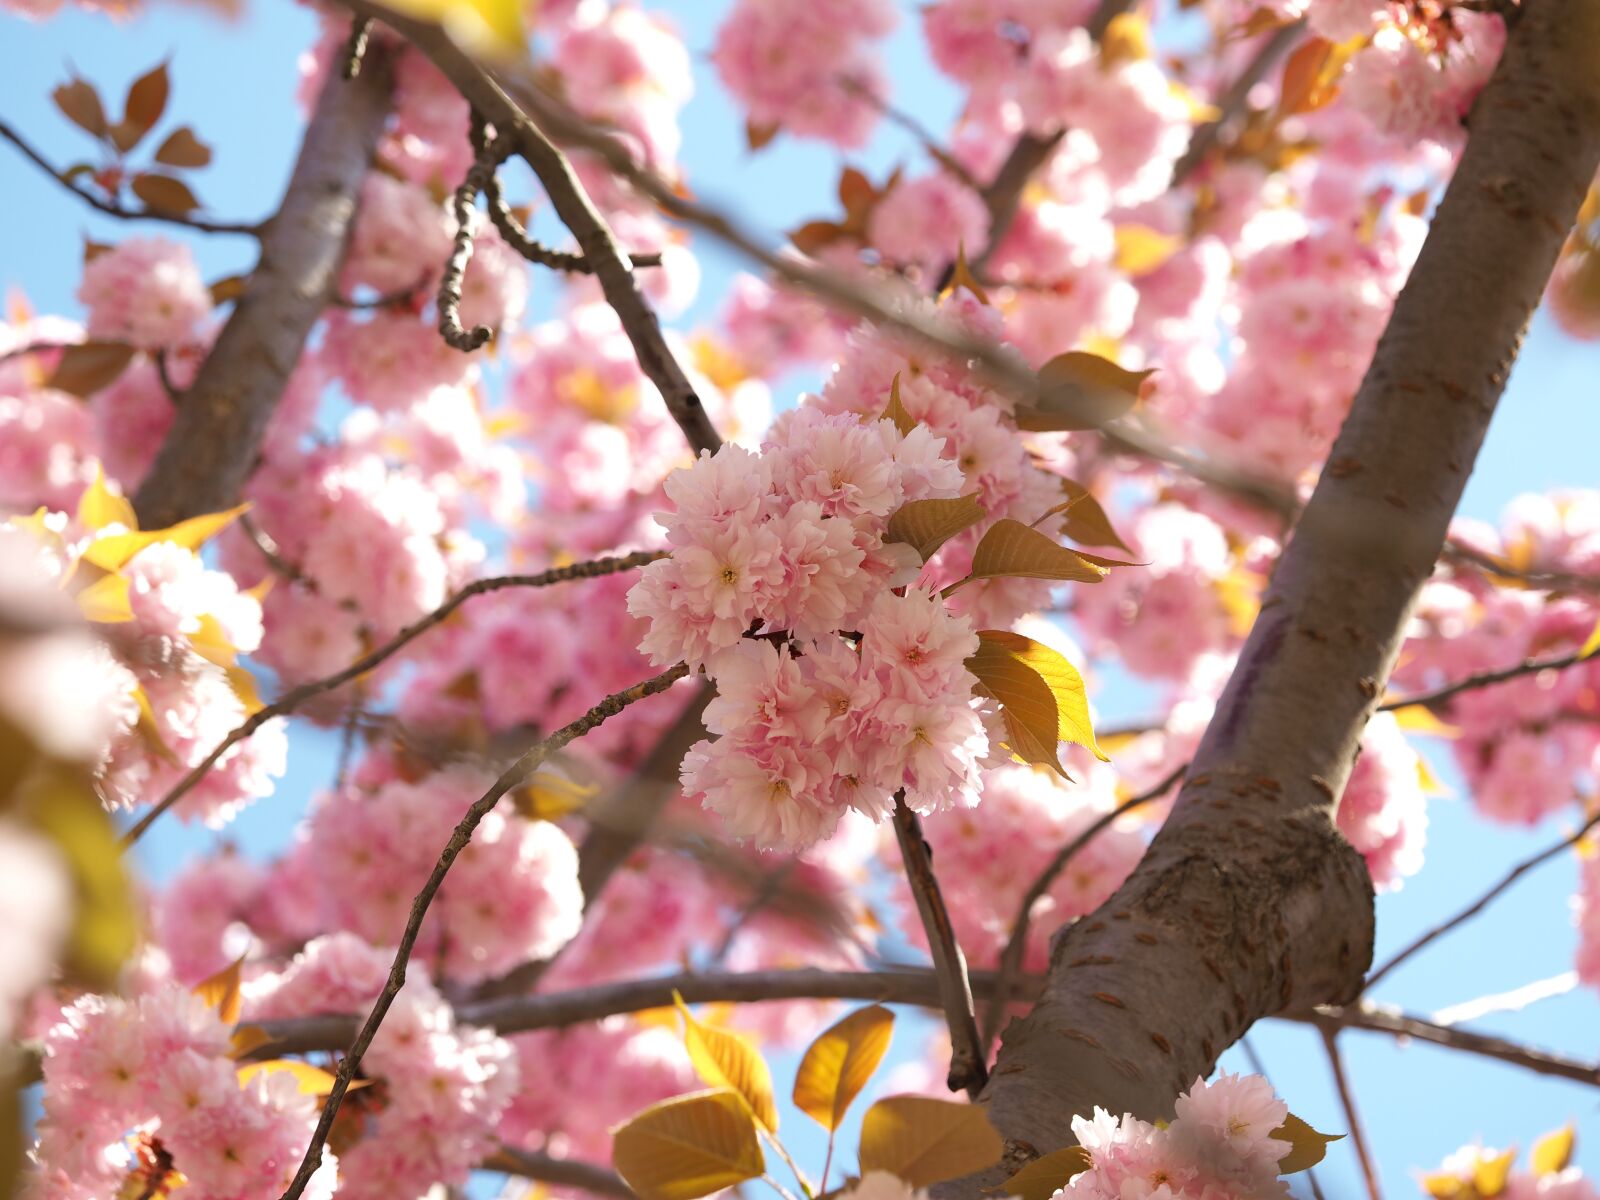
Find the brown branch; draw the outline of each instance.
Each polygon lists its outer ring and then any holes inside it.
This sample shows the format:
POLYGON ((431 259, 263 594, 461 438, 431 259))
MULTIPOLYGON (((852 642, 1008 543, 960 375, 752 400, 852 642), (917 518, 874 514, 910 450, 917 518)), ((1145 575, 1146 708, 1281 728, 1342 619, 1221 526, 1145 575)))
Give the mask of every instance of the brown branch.
POLYGON ((1379 1177, 1371 1151, 1337 1043, 1337 1031, 1324 1027, 1321 1032, 1324 1045, 1346 1120, 1350 1137, 1360 1166, 1369 1200, 1382 1200, 1379 1177))
MULTIPOLYGON (((470 330, 463 328, 459 313, 465 274, 473 252, 475 200, 492 178, 500 160, 493 141, 487 141, 478 151, 462 182, 453 194, 452 213, 457 225, 451 250, 440 276, 437 293, 438 329, 445 342, 453 348, 468 353, 478 350, 493 337, 494 330, 485 325, 477 325, 470 330)), ((474 113, 473 124, 481 126, 481 119, 474 113)))
POLYGON ((964 956, 958 943, 942 893, 932 867, 931 854, 917 815, 906 806, 903 795, 897 793, 893 818, 896 835, 909 884, 915 900, 929 946, 952 1046, 947 1085, 951 1091, 965 1091, 975 1099, 987 1081, 987 1057, 977 1029, 971 985, 964 956))
POLYGON ((143 528, 162 528, 199 514, 224 510, 234 503, 257 460, 260 443, 315 323, 336 295, 337 276, 355 218, 357 201, 390 109, 392 73, 388 56, 377 46, 369 48, 360 78, 350 82, 330 71, 309 122, 280 209, 261 231, 261 255, 217 340, 199 370, 154 461, 133 499, 143 528))
POLYGON ((1544 659, 1529 659, 1517 665, 1472 675, 1451 684, 1426 692, 1386 700, 1375 708, 1377 712, 1393 711, 1409 707, 1438 705, 1460 694, 1492 686, 1518 678, 1547 671, 1563 670, 1579 664, 1595 656, 1576 653, 1544 659))
POLYGON ((1181 779, 1189 764, 1184 763, 1173 769, 1168 775, 1144 792, 1134 796, 1099 817, 1060 850, 1034 881, 1020 903, 1012 925, 1012 932, 999 960, 997 972, 1002 986, 997 987, 986 1012, 982 1039, 985 1055, 999 1033, 1006 1007, 1005 996, 1010 990, 1003 982, 1021 977, 1033 908, 1048 892, 1067 865, 1097 836, 1123 815, 1163 796, 1181 779))
POLYGON ((1488 554, 1453 539, 1446 546, 1443 557, 1446 561, 1465 563, 1477 568, 1489 577, 1492 583, 1502 580, 1514 581, 1539 590, 1558 591, 1600 592, 1600 576, 1582 574, 1556 569, 1518 569, 1488 554))
POLYGON ((1436 940, 1478 915, 1525 874, 1581 841, 1600 821, 1599 807, 1575 832, 1514 866, 1502 879, 1471 904, 1447 920, 1431 928, 1392 956, 1369 974, 1365 986, 1368 991, 1400 965, 1436 940))
MULTIPOLYGON (((1152 1120, 1170 1116, 1176 1095, 1259 1018, 1359 996, 1372 945, 1372 888, 1361 857, 1338 835, 1333 821, 1364 727, 1377 707, 1421 587, 1431 574, 1521 339, 1600 157, 1600 82, 1585 49, 1600 37, 1600 8, 1583 0, 1544 0, 1524 7, 1493 77, 1475 104, 1467 146, 1335 445, 1290 541, 1168 820, 1129 879, 1097 913, 1073 925, 1056 943, 1044 993, 1030 1015, 1008 1027, 985 1098, 993 1124, 1007 1138, 1046 1153, 1071 1142, 1070 1114, 1098 1106, 1152 1120)), ((989 1174, 938 1187, 935 1195, 968 1197, 997 1179, 989 1174)))
POLYGON ((378 16, 434 63, 467 100, 528 163, 540 180, 558 216, 573 235, 631 343, 643 373, 654 383, 694 451, 714 451, 722 444, 694 388, 663 337, 659 319, 639 288, 630 259, 621 249, 608 223, 585 191, 564 154, 522 110, 483 67, 457 47, 439 27, 403 16, 368 0, 345 0, 346 6, 361 16, 378 16))
POLYGON ((911 114, 896 107, 853 76, 841 75, 834 79, 836 85, 874 109, 885 119, 908 133, 939 166, 954 178, 982 196, 986 190, 964 165, 942 145, 929 128, 911 114))
POLYGON ((1306 31, 1306 22, 1304 18, 1278 28, 1265 38, 1256 53, 1216 103, 1219 116, 1194 128, 1184 154, 1175 165, 1173 171, 1173 187, 1182 182, 1203 162, 1218 139, 1224 127, 1244 109, 1251 90, 1264 79, 1275 63, 1306 31))
POLYGON ((551 754, 641 699, 664 691, 689 674, 688 665, 681 663, 654 677, 608 697, 581 716, 532 748, 502 773, 493 786, 467 810, 441 853, 427 882, 415 897, 386 982, 369 1015, 343 1058, 302 1162, 281 1200, 297 1200, 318 1168, 331 1127, 362 1058, 406 981, 407 966, 422 924, 431 903, 457 857, 468 844, 477 826, 507 792, 522 782, 551 754))
POLYGON ((270 720, 290 714, 311 699, 334 690, 370 672, 422 634, 439 625, 471 597, 512 587, 540 587, 637 568, 665 556, 665 552, 642 551, 620 557, 610 557, 571 564, 536 574, 489 577, 472 582, 456 592, 445 603, 339 672, 295 687, 236 727, 175 785, 123 837, 124 848, 136 843, 155 821, 188 793, 230 748, 249 737, 270 720))
POLYGON ((507 1146, 503 1146, 480 1165, 480 1169, 499 1172, 545 1183, 580 1189, 598 1196, 615 1197, 619 1200, 633 1200, 635 1194, 615 1172, 600 1165, 507 1146))
POLYGON ((0 137, 12 143, 35 165, 58 184, 98 211, 123 220, 163 222, 176 225, 198 232, 244 235, 261 237, 264 227, 259 224, 218 221, 145 207, 129 208, 81 187, 67 175, 57 170, 10 125, 0 119, 0 137))

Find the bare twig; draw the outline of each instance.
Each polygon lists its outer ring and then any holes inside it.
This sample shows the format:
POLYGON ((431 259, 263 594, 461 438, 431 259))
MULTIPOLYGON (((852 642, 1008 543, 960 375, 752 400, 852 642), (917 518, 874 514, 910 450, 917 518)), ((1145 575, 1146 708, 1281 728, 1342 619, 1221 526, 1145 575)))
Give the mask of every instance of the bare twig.
POLYGON ((1530 659, 1514 666, 1471 675, 1451 684, 1430 691, 1388 700, 1378 706, 1376 711, 1383 712, 1418 706, 1435 706, 1463 693, 1499 684, 1518 678, 1547 671, 1565 670, 1595 656, 1576 653, 1543 659, 1530 659))
MULTIPOLYGON (((477 325, 469 331, 462 326, 459 312, 466 269, 473 253, 475 202, 499 164, 494 142, 488 142, 479 151, 453 196, 452 211, 457 225, 452 248, 440 277, 437 294, 438 329, 445 342, 455 349, 469 353, 478 350, 494 336, 494 330, 485 325, 477 325)), ((475 116, 474 123, 481 124, 481 120, 475 116)))
POLYGON ((176 405, 182 402, 184 391, 177 387, 171 376, 167 349, 159 348, 152 353, 152 358, 157 377, 170 402, 176 405))
POLYGON ((276 542, 260 528, 250 513, 242 513, 238 519, 239 528, 274 573, 313 592, 320 592, 317 583, 298 566, 283 556, 276 542))
POLYGON ((1575 832, 1514 866, 1503 878, 1472 903, 1458 913, 1428 930, 1369 973, 1365 986, 1368 991, 1400 965, 1438 939, 1478 915, 1525 874, 1581 841, 1600 821, 1600 805, 1575 832))
POLYGON ((33 163, 61 186, 100 212, 119 219, 158 221, 181 226, 199 232, 260 236, 263 228, 260 224, 218 221, 145 207, 135 209, 126 207, 81 187, 64 173, 58 171, 40 154, 8 123, 0 120, 0 137, 12 143, 33 163))
POLYGON ((1243 110, 1251 90, 1264 78, 1273 65, 1305 32, 1307 22, 1303 19, 1281 26, 1268 35, 1252 58, 1216 103, 1218 117, 1196 127, 1191 135, 1189 145, 1173 168, 1173 185, 1181 183, 1202 163, 1227 124, 1243 110))
POLYGON ((986 1011, 982 1039, 985 1055, 999 1033, 1009 990, 1004 981, 1021 977, 1025 952, 1034 907, 1048 892, 1067 865, 1097 836, 1122 816, 1165 795, 1182 777, 1187 768, 1187 762, 1172 769, 1169 774, 1145 791, 1132 797, 1100 816, 1060 850, 1034 881, 1020 903, 1012 925, 1012 932, 998 962, 998 975, 1002 985, 997 987, 986 1011))
POLYGON ((1446 546, 1443 558, 1448 561, 1464 563, 1477 568, 1490 577, 1491 581, 1512 580, 1540 590, 1563 591, 1600 592, 1600 576, 1589 575, 1553 569, 1520 569, 1452 538, 1446 546))
POLYGON ((978 1033, 971 986, 966 967, 931 861, 931 855, 916 814, 907 807, 902 794, 897 794, 893 819, 901 855, 929 945, 953 1049, 946 1083, 951 1091, 965 1090, 975 1100, 987 1080, 987 1057, 978 1033))
POLYGON ((635 1194, 615 1172, 601 1165, 505 1146, 481 1164, 483 1170, 494 1171, 564 1187, 577 1188, 598 1196, 615 1197, 619 1200, 633 1200, 635 1194))
POLYGON ((1337 1030, 1324 1027, 1321 1031, 1326 1052, 1349 1130, 1350 1138, 1360 1164, 1369 1200, 1382 1200, 1378 1173, 1347 1077, 1342 1057, 1337 1044, 1337 1030))
POLYGON ((911 114, 897 108, 853 76, 841 75, 834 80, 842 90, 855 96, 878 111, 885 119, 896 125, 916 139, 927 154, 954 178, 982 196, 987 191, 971 172, 943 146, 929 128, 911 114))
POLYGON ((124 847, 134 844, 157 819, 187 794, 231 747, 249 737, 270 720, 290 714, 312 698, 332 691, 376 668, 422 634, 440 624, 471 597, 511 587, 540 587, 637 568, 665 556, 664 552, 642 551, 620 557, 609 557, 572 564, 536 574, 491 577, 475 581, 456 592, 445 603, 339 672, 295 687, 236 727, 123 836, 124 847))
POLYGON ((681 663, 654 677, 608 697, 581 716, 532 748, 502 773, 493 786, 469 808, 450 837, 426 883, 415 897, 386 982, 367 1019, 341 1061, 336 1077, 299 1169, 281 1200, 297 1200, 321 1163, 323 1150, 334 1120, 363 1057, 405 982, 408 963, 428 908, 454 862, 469 841, 478 824, 510 789, 518 785, 551 754, 641 699, 664 691, 689 674, 688 665, 681 663))

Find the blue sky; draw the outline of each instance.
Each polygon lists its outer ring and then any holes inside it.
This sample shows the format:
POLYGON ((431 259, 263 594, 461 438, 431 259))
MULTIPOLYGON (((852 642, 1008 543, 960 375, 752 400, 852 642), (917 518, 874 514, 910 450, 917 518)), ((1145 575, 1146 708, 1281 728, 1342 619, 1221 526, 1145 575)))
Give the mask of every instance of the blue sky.
MULTIPOLYGON (((196 175, 196 189, 213 213, 226 218, 258 218, 275 206, 297 144, 296 61, 315 29, 309 10, 282 0, 252 0, 243 20, 229 25, 186 7, 156 4, 145 17, 122 23, 71 8, 43 26, 0 16, 0 113, 62 165, 90 149, 88 140, 54 112, 47 93, 75 71, 99 85, 112 106, 132 77, 170 57, 173 86, 169 123, 188 122, 217 149, 214 164, 196 175)), ((1579 1125, 1579 1160, 1600 1172, 1600 1092, 1427 1046, 1402 1047, 1378 1035, 1348 1035, 1345 1057, 1390 1196, 1418 1194, 1409 1176, 1472 1138, 1527 1147, 1534 1137, 1571 1119, 1579 1125)), ((1542 314, 1535 321, 1464 501, 1463 513, 1493 520, 1507 500, 1522 492, 1596 484, 1592 448, 1600 442, 1600 348, 1566 341, 1542 314)), ((821 146, 782 138, 760 155, 745 150, 741 117, 708 70, 706 57, 723 3, 706 0, 651 0, 676 19, 695 58, 698 91, 683 116, 686 170, 698 194, 773 234, 833 209, 838 156, 821 146)), ((1541 869, 1466 931, 1451 937, 1385 982, 1379 999, 1422 1013, 1569 969, 1574 943, 1568 908, 1576 867, 1565 857, 1541 869)), ((113 221, 77 204, 6 147, 0 149, 0 185, 9 219, 0 223, 0 286, 21 289, 40 311, 72 313, 83 237, 103 242, 162 229, 113 221)), ((1427 748, 1456 794, 1432 804, 1427 867, 1401 891, 1379 901, 1379 958, 1480 893, 1515 861, 1561 836, 1559 821, 1529 833, 1484 825, 1473 817, 1443 756, 1427 748)), ((1326 1131, 1345 1128, 1318 1039, 1307 1030, 1266 1022, 1251 1037, 1271 1077, 1296 1112, 1326 1131)), ((249 810, 228 835, 249 847, 281 846, 308 794, 329 777, 333 738, 300 725, 293 730, 291 771, 276 796, 249 810)), ((1477 1027, 1587 1057, 1600 1057, 1600 1005, 1587 990, 1543 1002, 1522 1013, 1486 1018, 1477 1027)), ((912 5, 904 3, 901 27, 888 49, 896 102, 934 130, 947 126, 959 97, 926 65, 912 5)), ((157 877, 214 841, 213 835, 167 824, 151 841, 143 863, 157 877)), ((191 238, 208 279, 248 268, 254 247, 247 238, 191 238)), ((905 134, 887 128, 855 162, 876 179, 919 153, 905 134)), ((719 247, 701 246, 705 285, 688 321, 715 311, 735 263, 719 247)), ((1330 1200, 1362 1194, 1348 1141, 1335 1146, 1319 1177, 1330 1200)), ((1106 719, 1145 714, 1134 691, 1114 684, 1095 698, 1106 719)), ((792 1111, 785 1114, 794 1149, 813 1170, 821 1163, 821 1138, 797 1132, 809 1123, 792 1111)), ((921 1044, 922 1019, 905 1014, 895 1043, 897 1060, 921 1044)), ((794 1059, 774 1064, 780 1090, 786 1090, 794 1059)), ((846 1134, 841 1161, 849 1166, 854 1134, 846 1134)), ((1236 1051, 1224 1065, 1245 1069, 1236 1051)))

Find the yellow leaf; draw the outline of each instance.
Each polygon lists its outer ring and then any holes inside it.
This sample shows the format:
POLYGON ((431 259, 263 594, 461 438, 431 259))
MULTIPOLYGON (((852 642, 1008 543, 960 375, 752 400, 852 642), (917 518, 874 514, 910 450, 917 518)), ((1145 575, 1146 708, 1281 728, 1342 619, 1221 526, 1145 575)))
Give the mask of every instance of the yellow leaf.
POLYGON ((1420 1181, 1423 1190, 1434 1200, 1460 1200, 1467 1191, 1467 1184, 1456 1175, 1446 1172, 1436 1172, 1422 1175, 1420 1181))
POLYGON ((554 771, 543 770, 535 773, 526 785, 514 792, 514 801, 518 812, 528 819, 554 821, 581 809, 599 790, 598 785, 578 783, 554 771))
POLYGON ((264 707, 257 690, 254 676, 244 666, 234 665, 223 668, 231 688, 239 699, 247 716, 253 715, 264 707))
POLYGON ((1575 1127, 1569 1124, 1544 1136, 1535 1141, 1531 1154, 1531 1168, 1536 1177, 1558 1174, 1570 1165, 1575 1145, 1575 1127))
POLYGON ((97 530, 113 524, 121 525, 131 530, 138 530, 137 518, 130 502, 118 492, 114 492, 108 487, 103 467, 97 463, 95 480, 84 492, 79 500, 76 513, 78 522, 88 529, 97 530))
POLYGON ((1130 371, 1104 357, 1082 351, 1075 351, 1056 356, 1041 366, 1038 373, 1038 389, 1031 403, 1019 403, 1015 409, 1018 428, 1034 432, 1086 430, 1099 428, 1129 411, 1137 400, 1144 380, 1153 374, 1152 370, 1130 371))
POLYGON ((213 1008, 225 1024, 233 1025, 238 1022, 241 1004, 240 988, 242 967, 246 957, 241 956, 238 960, 197 984, 191 991, 208 1006, 213 1008))
POLYGON ((110 535, 92 542, 82 555, 85 560, 108 571, 117 571, 147 546, 162 542, 171 542, 194 552, 250 508, 247 503, 225 511, 193 517, 165 529, 140 532, 136 528, 127 533, 110 535))
POLYGON ((1034 671, 1046 684, 1052 695, 1056 710, 1058 739, 1084 746, 1102 761, 1110 761, 1096 742, 1088 709, 1085 685, 1077 669, 1061 654, 1043 643, 1014 632, 1002 630, 980 631, 980 653, 986 648, 1004 653, 1034 671))
POLYGON ((1130 554, 1134 552, 1115 531, 1108 515, 1097 499, 1082 485, 1064 477, 1061 481, 1061 489, 1069 498, 1067 504, 1050 512, 1062 511, 1066 514, 1061 525, 1064 535, 1082 544, 1103 546, 1113 545, 1130 554))
POLYGON ((1587 659, 1600 650, 1600 623, 1599 622, 1584 643, 1580 651, 1580 659, 1587 659))
POLYGON ((1306 40, 1289 55, 1283 70, 1278 111, 1278 118, 1316 110, 1329 104, 1338 94, 1338 80, 1350 58, 1366 42, 1364 37, 1336 44, 1319 37, 1313 37, 1306 40))
POLYGON ((1451 792, 1438 777, 1425 757, 1419 754, 1417 758, 1417 769, 1419 786, 1424 794, 1430 796, 1446 796, 1451 792))
POLYGON ((951 499, 932 498, 910 501, 900 507, 888 520, 883 538, 885 542, 904 543, 914 547, 924 564, 950 539, 979 522, 986 514, 975 493, 951 499))
POLYGON ((504 57, 525 51, 526 35, 523 23, 525 11, 532 20, 531 6, 520 0, 392 0, 391 7, 405 15, 437 23, 464 49, 475 53, 504 57))
MULTIPOLYGON (((300 1094, 318 1097, 327 1097, 331 1092, 337 1079, 334 1074, 303 1061, 290 1059, 281 1059, 243 1064, 236 1069, 241 1087, 258 1075, 269 1073, 286 1073, 295 1080, 300 1094)), ((354 1091, 369 1085, 371 1080, 352 1080, 346 1091, 354 1091)))
POLYGON ((918 1096, 896 1096, 881 1100, 866 1111, 861 1129, 860 1166, 863 1175, 872 1170, 886 1170, 914 1188, 922 1188, 993 1165, 1002 1153, 1003 1143, 981 1107, 918 1096))
POLYGON ((1129 224, 1115 227, 1115 263, 1118 269, 1131 276, 1137 277, 1156 271, 1183 246, 1183 238, 1161 233, 1150 227, 1137 224, 1129 224))
POLYGON ((972 272, 967 261, 963 243, 959 243, 957 259, 951 271, 950 282, 940 295, 948 295, 958 287, 965 288, 983 305, 988 306, 990 302, 987 293, 972 272))
POLYGON ((1228 617, 1231 630, 1235 636, 1244 637, 1250 632, 1259 610, 1260 594, 1264 582, 1259 575, 1240 566, 1236 566, 1225 575, 1212 582, 1219 601, 1228 617))
POLYGON ((979 651, 965 661, 966 668, 978 679, 982 692, 999 702, 1007 734, 1006 746, 1016 758, 1026 763, 1047 766, 1065 778, 1066 773, 1059 760, 1057 749, 1060 719, 1056 700, 1049 685, 1035 669, 1017 659, 998 643, 981 640, 979 651))
POLYGON ((765 1162, 754 1121, 744 1100, 732 1090, 719 1089, 682 1096, 653 1105, 613 1130, 612 1164, 640 1200, 693 1200, 764 1174, 765 1162))
POLYGON ((678 993, 674 990, 674 1003, 684 1021, 684 1040, 692 1063, 702 1080, 714 1088, 729 1088, 744 1100, 757 1122, 770 1131, 776 1131, 778 1120, 769 1068, 759 1052, 747 1038, 739 1034, 706 1025, 696 1020, 678 993))
POLYGON ((1291 1147, 1289 1153, 1279 1160, 1278 1169, 1280 1175, 1293 1173, 1313 1167, 1325 1157, 1327 1144, 1340 1139, 1345 1135, 1331 1135, 1321 1133, 1290 1112, 1283 1124, 1270 1135, 1277 1140, 1288 1142, 1291 1147))
POLYGON ((1002 1188, 1005 1193, 1019 1197, 1023 1200, 1047 1200, 1079 1174, 1091 1166, 1089 1154, 1080 1146, 1070 1146, 1033 1160, 1010 1178, 1002 1188))
POLYGON ((1100 63, 1104 69, 1125 62, 1139 61, 1152 57, 1149 22, 1138 13, 1118 13, 1108 24, 1100 40, 1100 63))
POLYGON ((917 423, 904 406, 900 391, 900 373, 896 372, 891 383, 889 404, 881 418, 891 420, 902 435, 907 437, 916 427, 917 423))
POLYGON ((277 1040, 260 1027, 253 1025, 246 1025, 235 1028, 230 1039, 229 1056, 236 1060, 247 1057, 255 1051, 277 1040))
POLYGON ((849 1106, 864 1087, 880 1063, 889 1046, 894 1020, 893 1014, 878 1004, 854 1011, 819 1035, 806 1051, 797 1069, 792 1098, 796 1106, 831 1132, 837 1130, 849 1106))
POLYGON ((1461 732, 1459 728, 1443 722, 1424 705, 1408 705, 1392 711, 1398 727, 1407 732, 1422 736, 1430 736, 1453 740, 1460 737, 1461 732))
POLYGON ((209 662, 225 668, 233 666, 237 658, 237 648, 231 643, 217 618, 210 614, 202 614, 198 619, 199 629, 189 634, 189 641, 194 650, 209 662))
POLYGON ((129 581, 124 576, 106 575, 77 593, 76 600, 81 613, 89 621, 103 623, 116 623, 127 622, 133 619, 129 591, 129 581))
POLYGON ((1106 576, 1107 570, 1088 561, 1081 555, 1056 543, 1053 539, 1012 519, 1006 518, 996 521, 984 535, 974 552, 971 577, 976 579, 1010 577, 1060 580, 1087 583, 1098 583, 1106 576))
POLYGON ((151 750, 166 761, 175 766, 180 765, 176 756, 163 737, 149 698, 143 687, 135 685, 133 696, 139 708, 140 712, 137 728, 151 750))
POLYGON ((1473 1185, 1480 1200, 1491 1200, 1505 1191, 1517 1150, 1513 1148, 1498 1154, 1487 1152, 1481 1154, 1473 1169, 1473 1185))

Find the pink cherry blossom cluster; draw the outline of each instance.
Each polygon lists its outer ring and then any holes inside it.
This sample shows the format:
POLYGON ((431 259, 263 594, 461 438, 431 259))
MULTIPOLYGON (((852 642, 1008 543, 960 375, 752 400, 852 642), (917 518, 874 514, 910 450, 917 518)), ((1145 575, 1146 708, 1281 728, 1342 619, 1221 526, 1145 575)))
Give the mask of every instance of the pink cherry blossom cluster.
POLYGON ((179 347, 192 337, 212 313, 212 300, 188 246, 165 238, 133 238, 91 256, 85 265, 77 297, 88 309, 88 333, 95 339, 128 343, 146 351, 179 347))
POLYGON ((864 145, 875 124, 888 87, 871 45, 894 29, 896 14, 889 0, 738 0, 718 31, 712 58, 722 82, 745 107, 752 128, 773 127, 798 136, 820 138, 846 148, 864 145))
POLYGON ((1288 1115, 1288 1107, 1260 1075, 1237 1076, 1223 1073, 1209 1083, 1199 1078, 1177 1101, 1172 1123, 1160 1127, 1126 1114, 1119 1119, 1097 1107, 1092 1118, 1073 1117, 1073 1134, 1090 1158, 1091 1168, 1075 1176, 1056 1196, 1077 1200, 1122 1200, 1131 1195, 1169 1196, 1174 1200, 1209 1200, 1223 1195, 1241 1200, 1273 1200, 1290 1195, 1287 1182, 1278 1175, 1278 1162, 1291 1150, 1290 1142, 1272 1137, 1288 1115))

